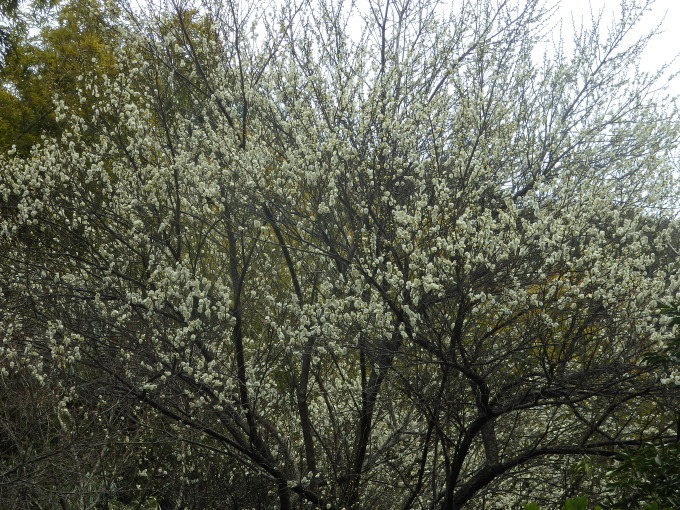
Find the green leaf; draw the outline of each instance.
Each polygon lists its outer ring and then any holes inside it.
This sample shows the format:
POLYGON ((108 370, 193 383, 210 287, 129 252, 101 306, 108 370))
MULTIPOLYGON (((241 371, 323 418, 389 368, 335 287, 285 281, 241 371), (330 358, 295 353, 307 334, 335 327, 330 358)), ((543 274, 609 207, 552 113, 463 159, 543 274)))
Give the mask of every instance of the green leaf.
POLYGON ((582 496, 575 498, 568 498, 563 506, 563 510, 587 510, 588 500, 588 496, 582 496))

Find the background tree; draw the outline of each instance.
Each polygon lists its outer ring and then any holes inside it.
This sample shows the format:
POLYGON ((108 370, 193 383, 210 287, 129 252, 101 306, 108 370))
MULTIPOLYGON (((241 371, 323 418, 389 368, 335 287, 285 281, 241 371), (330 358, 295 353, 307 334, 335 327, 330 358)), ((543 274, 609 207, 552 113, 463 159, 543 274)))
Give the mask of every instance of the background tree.
POLYGON ((55 95, 72 106, 84 106, 75 93, 81 81, 91 75, 115 74, 113 49, 116 45, 113 27, 116 23, 117 11, 116 5, 87 0, 79 0, 64 3, 58 7, 52 7, 53 15, 48 21, 37 16, 25 21, 22 28, 15 28, 11 42, 3 53, 0 70, 0 152, 5 153, 16 146, 17 155, 26 156, 33 145, 40 141, 41 136, 57 137, 61 132, 54 115, 54 103, 55 95))
MULTIPOLYGON (((654 92, 655 76, 628 75, 647 39, 623 48, 621 43, 646 6, 624 4, 619 22, 603 35, 596 21, 576 36, 573 56, 560 50, 537 65, 532 55, 546 25, 538 1, 519 3, 479 1, 445 18, 439 6, 416 2, 369 3, 363 11, 333 2, 303 3, 272 12, 252 4, 171 5, 137 14, 124 23, 114 76, 93 73, 78 91, 86 107, 58 101, 55 116, 67 129, 27 158, 5 158, 2 163, 3 365, 20 362, 39 381, 62 384, 74 398, 113 410, 119 425, 111 432, 136 451, 125 426, 153 433, 152 456, 161 456, 161 440, 179 453, 178 488, 166 496, 165 505, 200 507, 455 508, 508 508, 530 497, 543 503, 562 499, 569 488, 564 458, 611 457, 627 446, 677 439, 669 399, 677 389, 659 384, 660 369, 644 363, 644 353, 656 348, 662 328, 654 313, 657 298, 678 293, 677 266, 668 246, 678 228, 672 217, 674 185, 671 158, 679 137, 676 111, 654 92), (219 473, 221 494, 209 493, 201 474, 219 473), (361 22, 362 36, 351 39, 346 27, 361 22)), ((154 486, 144 496, 162 496, 154 486)))

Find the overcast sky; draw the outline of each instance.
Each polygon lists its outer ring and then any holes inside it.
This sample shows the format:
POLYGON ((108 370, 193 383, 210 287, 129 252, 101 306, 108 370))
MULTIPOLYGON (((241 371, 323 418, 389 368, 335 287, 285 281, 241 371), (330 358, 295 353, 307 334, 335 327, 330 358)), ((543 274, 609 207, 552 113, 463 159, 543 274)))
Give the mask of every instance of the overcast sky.
MULTIPOLYGON (((680 52, 680 0, 656 0, 648 13, 646 13, 638 28, 638 34, 643 35, 651 31, 665 18, 662 27, 663 33, 655 36, 647 50, 642 62, 642 68, 646 71, 653 71, 670 61, 680 52)), ((620 0, 562 0, 559 13, 565 20, 564 29, 565 38, 568 38, 566 29, 571 27, 572 15, 578 24, 582 20, 587 22, 591 17, 591 11, 597 13, 603 9, 604 20, 606 24, 613 19, 614 14, 620 11, 620 0)), ((672 82, 672 94, 680 96, 680 77, 675 77, 672 82)), ((680 59, 673 66, 676 70, 680 69, 680 59)))
MULTIPOLYGON (((655 0, 649 10, 643 17, 638 26, 636 35, 640 37, 651 32, 662 22, 661 28, 663 32, 654 37, 644 56, 642 64, 642 70, 650 72, 657 70, 666 63, 671 62, 680 51, 680 0, 655 0)), ((574 21, 577 26, 583 23, 587 25, 592 18, 602 12, 602 28, 609 26, 620 11, 621 1, 631 2, 636 1, 641 3, 646 0, 544 0, 545 6, 560 5, 552 21, 557 24, 562 17, 562 35, 566 42, 571 40, 570 32, 574 21)), ((680 77, 676 77, 673 81, 669 91, 680 98, 680 77)), ((454 5, 472 0, 444 0, 444 4, 450 2, 454 5)), ((680 70, 680 57, 673 67, 676 71, 680 70)), ((353 25, 354 29, 359 30, 360 25, 353 25)), ((525 0, 512 0, 521 3, 525 0)), ((357 0, 361 6, 362 0, 357 0)))

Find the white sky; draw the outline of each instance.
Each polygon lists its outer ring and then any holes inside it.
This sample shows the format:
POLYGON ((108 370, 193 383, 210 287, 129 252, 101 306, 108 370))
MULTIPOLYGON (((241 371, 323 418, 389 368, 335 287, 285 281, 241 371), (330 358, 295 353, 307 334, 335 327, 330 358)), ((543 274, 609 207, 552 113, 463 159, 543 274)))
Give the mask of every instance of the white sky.
MULTIPOLYGON (((645 71, 655 71, 665 64, 672 61, 680 51, 680 0, 656 0, 649 11, 644 16, 638 27, 637 35, 642 36, 651 31, 663 20, 661 28, 663 32, 653 38, 647 50, 641 63, 641 68, 645 71)), ((567 31, 571 26, 572 15, 578 25, 582 20, 587 23, 591 18, 591 11, 596 14, 601 10, 603 11, 603 22, 606 27, 620 9, 620 0, 561 0, 559 14, 564 20, 563 29, 565 38, 569 37, 567 31)), ((680 76, 673 79, 668 91, 673 95, 680 96, 680 76)), ((671 68, 676 71, 680 70, 680 57, 671 68)))
MULTIPOLYGON (((680 0, 654 0, 652 4, 639 23, 634 37, 641 37, 649 33, 661 24, 660 28, 662 32, 654 37, 649 45, 640 66, 643 71, 652 72, 673 61, 680 52, 680 0)), ((559 6, 551 23, 558 23, 562 19, 562 34, 567 52, 571 38, 571 30, 573 26, 588 25, 592 18, 602 12, 601 29, 604 31, 618 15, 622 1, 628 3, 635 2, 642 3, 646 0, 543 0, 546 7, 559 6)), ((669 93, 680 98, 680 76, 673 79, 668 89, 669 93)), ((680 72, 680 58, 677 58, 668 75, 673 71, 680 72)), ((461 2, 465 2, 473 0, 445 0, 455 5, 461 2)), ((360 25, 353 25, 354 29, 360 30, 360 25)), ((362 0, 357 0, 358 4, 362 5, 362 0)), ((521 4, 524 0, 514 0, 521 4)))

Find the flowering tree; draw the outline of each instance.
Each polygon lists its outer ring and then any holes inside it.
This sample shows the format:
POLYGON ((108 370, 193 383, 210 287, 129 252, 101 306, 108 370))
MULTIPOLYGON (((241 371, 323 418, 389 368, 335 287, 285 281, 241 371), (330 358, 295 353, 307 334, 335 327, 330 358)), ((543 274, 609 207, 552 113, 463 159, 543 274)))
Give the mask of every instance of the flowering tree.
MULTIPOLYGON (((508 507, 523 499, 561 498, 568 486, 558 486, 565 458, 587 455, 610 457, 628 445, 674 438, 673 385, 660 385, 657 371, 642 358, 664 338, 653 313, 657 298, 677 296, 677 225, 672 218, 674 186, 671 153, 678 140, 676 110, 655 91, 656 77, 630 73, 647 39, 623 48, 621 43, 646 6, 624 4, 619 21, 604 34, 596 22, 575 36, 573 56, 558 48, 538 65, 534 49, 549 26, 537 0, 521 3, 478 1, 449 16, 428 2, 371 2, 361 9, 324 1, 287 6, 277 12, 235 2, 191 6, 172 2, 166 10, 132 14, 117 51, 115 76, 95 72, 80 76, 82 105, 56 104, 64 135, 46 142, 28 158, 5 157, 1 181, 3 378, 20 366, 40 383, 65 388, 59 410, 67 428, 80 406, 115 410, 122 425, 106 425, 119 441, 130 441, 129 428, 142 428, 176 445, 180 487, 191 487, 206 471, 219 472, 222 495, 234 507, 417 508, 508 507), (349 37, 349 27, 359 25, 361 35, 349 37)), ((183 489, 167 504, 213 505, 183 489)))

